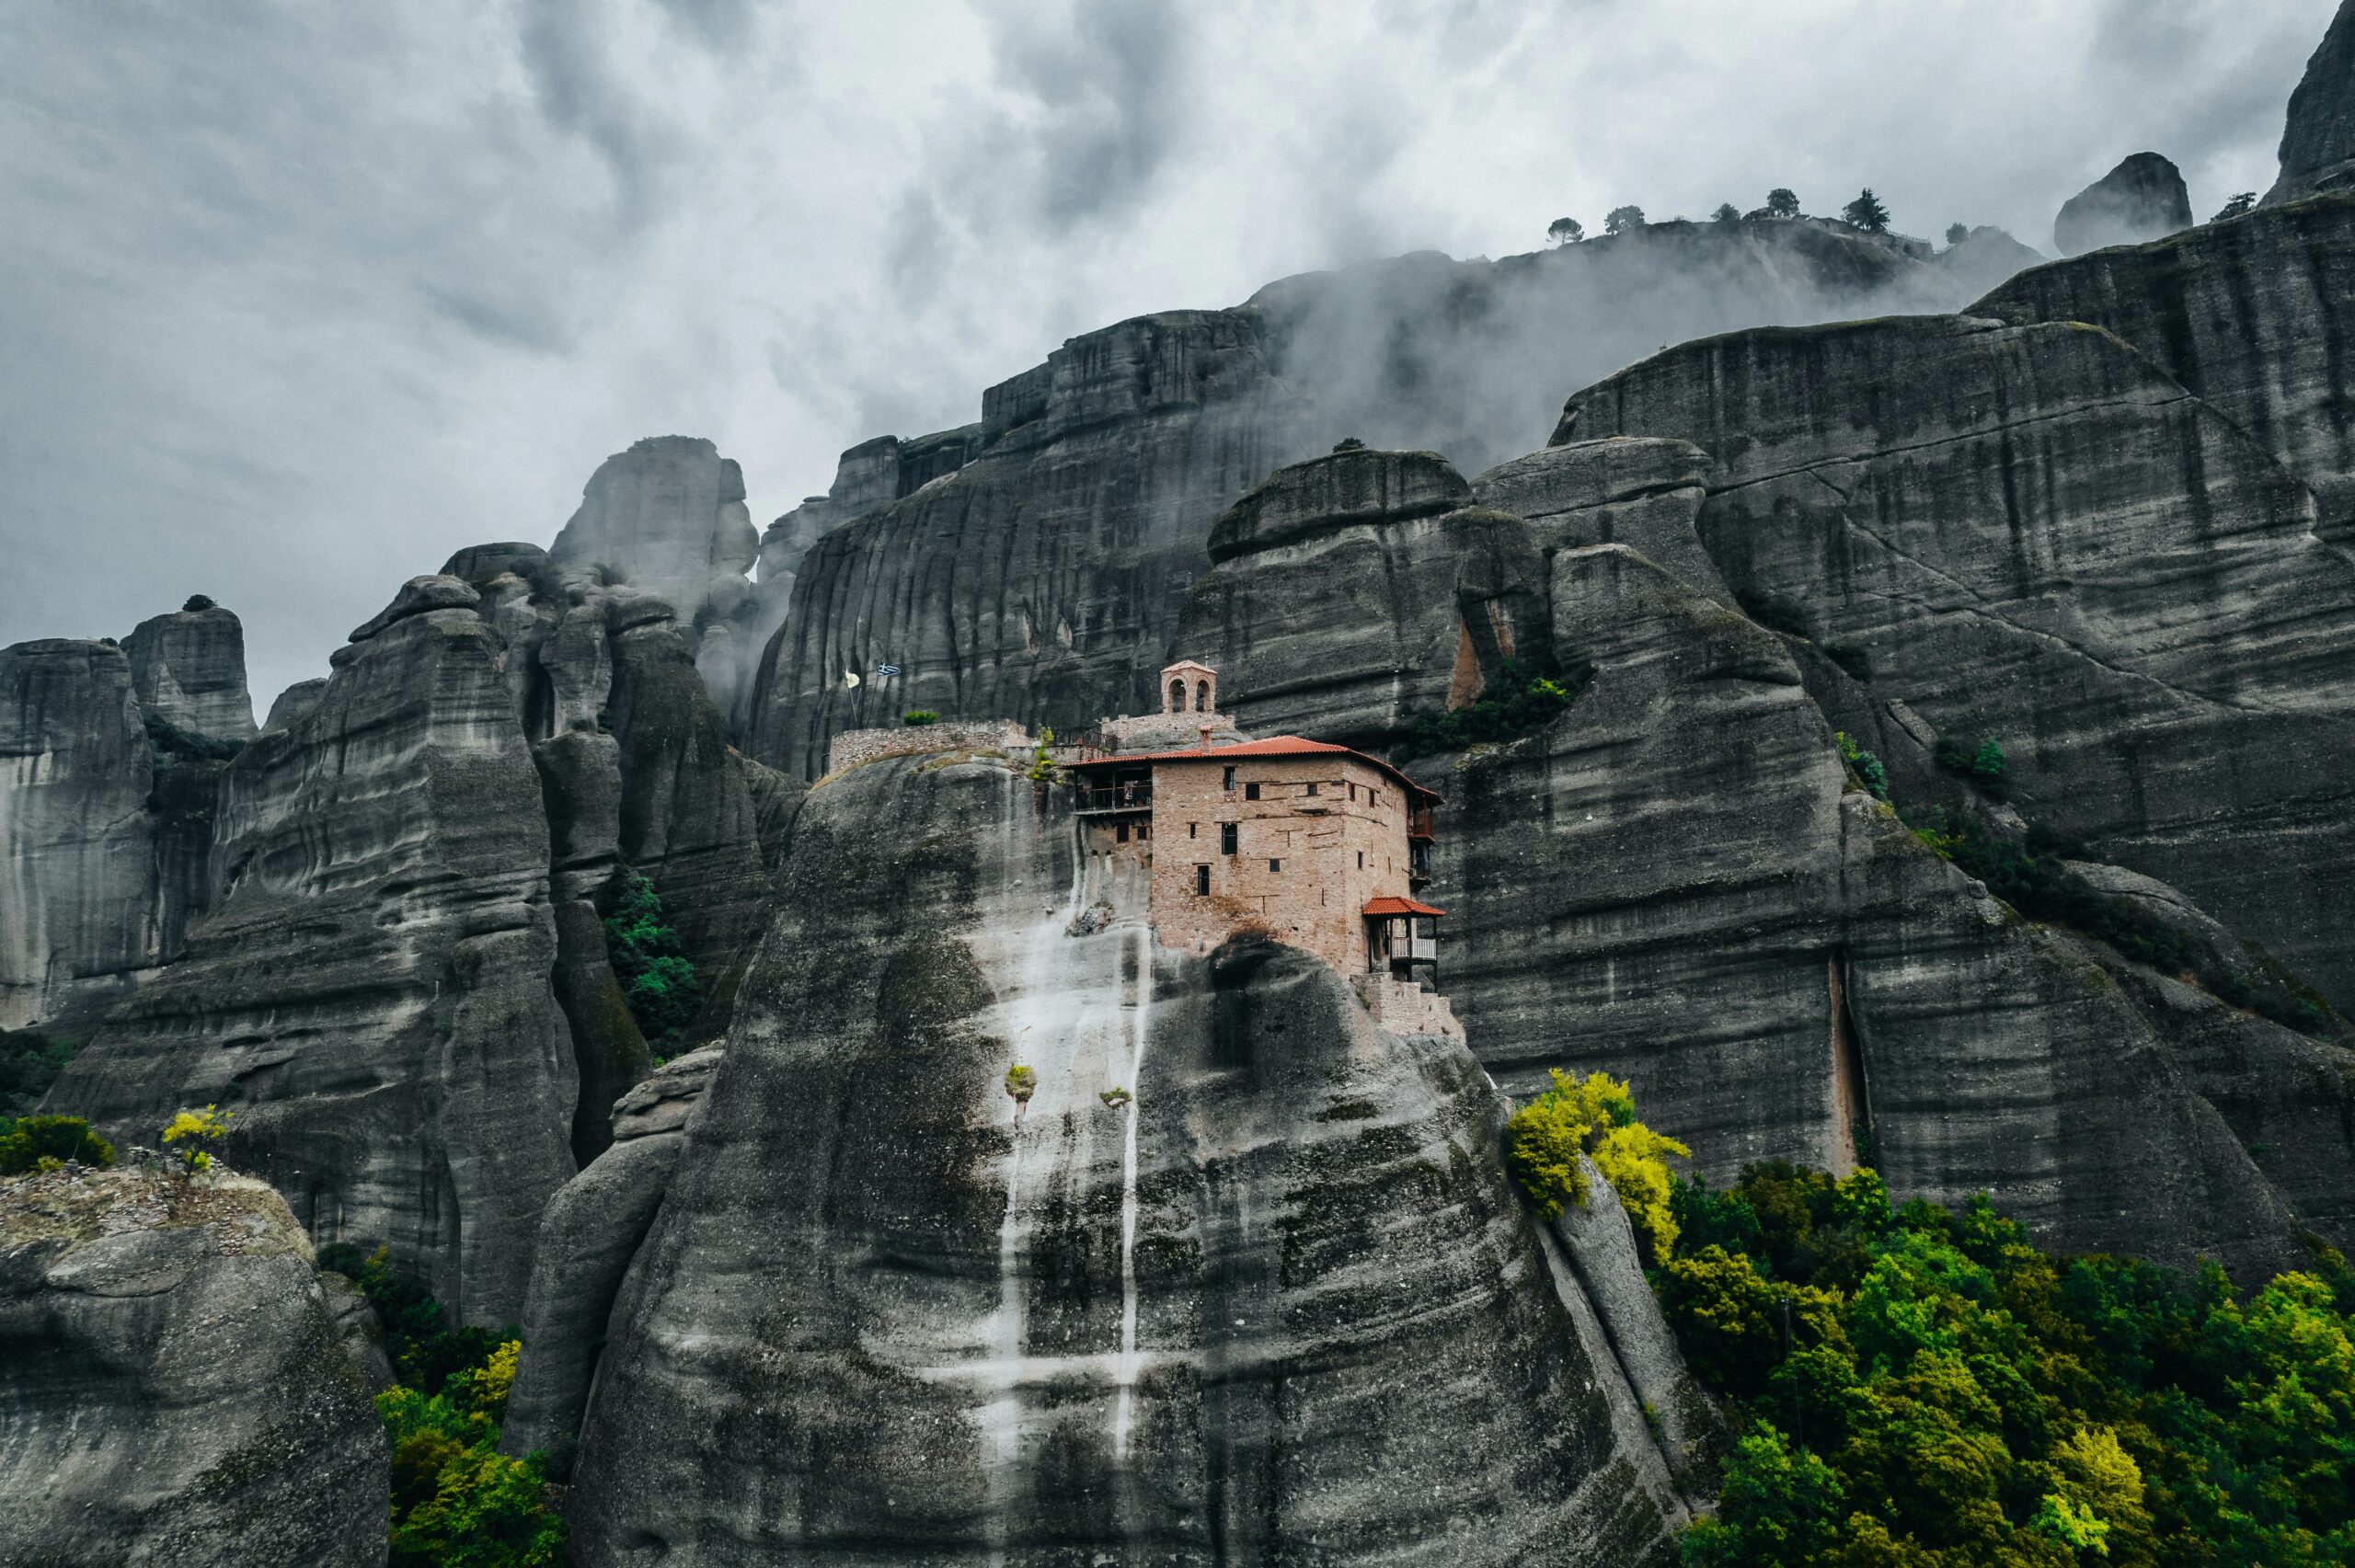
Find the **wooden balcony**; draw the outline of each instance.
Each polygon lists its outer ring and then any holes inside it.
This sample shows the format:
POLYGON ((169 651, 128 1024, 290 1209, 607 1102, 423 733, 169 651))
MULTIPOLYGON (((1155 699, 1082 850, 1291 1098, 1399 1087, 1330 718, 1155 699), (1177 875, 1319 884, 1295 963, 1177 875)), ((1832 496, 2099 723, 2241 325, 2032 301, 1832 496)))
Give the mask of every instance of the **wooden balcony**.
POLYGON ((1084 816, 1129 812, 1146 813, 1152 808, 1153 784, 1149 779, 1095 784, 1082 784, 1076 789, 1075 810, 1084 816))

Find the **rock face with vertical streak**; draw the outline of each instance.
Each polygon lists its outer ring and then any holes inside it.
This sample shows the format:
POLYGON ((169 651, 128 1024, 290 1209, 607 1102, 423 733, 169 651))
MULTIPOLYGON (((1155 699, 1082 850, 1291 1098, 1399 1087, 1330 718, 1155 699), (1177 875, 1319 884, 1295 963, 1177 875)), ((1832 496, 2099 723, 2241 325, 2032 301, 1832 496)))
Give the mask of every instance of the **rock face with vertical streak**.
POLYGON ((347 1356, 304 1238, 280 1197, 263 1184, 223 1172, 195 1182, 166 1173, 69 1170, 0 1182, 0 1562, 14 1563, 105 1563, 151 1568, 376 1568, 386 1557, 389 1453, 368 1388, 347 1356))
POLYGON ((2355 334, 2355 190, 2280 208, 2267 207, 2229 223, 2208 225, 2145 246, 2108 250, 2023 272, 1970 307, 1970 314, 2016 324, 2076 321, 2098 326, 2123 339, 2270 452, 2315 491, 2321 509, 2321 532, 2343 547, 2355 544, 2355 400, 2349 397, 2345 346, 2355 334))
POLYGON ((119 647, 97 641, 50 639, 0 648, 0 1026, 14 1027, 53 1016, 118 987, 127 976, 154 964, 163 948, 155 820, 145 809, 155 775, 128 658, 119 647))
POLYGON ((1993 736, 2006 754, 2005 787, 2020 816, 2113 862, 2162 878, 2337 998, 2355 998, 2355 969, 2339 928, 2355 894, 2355 820, 2347 810, 2355 751, 2355 675, 2337 652, 2355 637, 2355 564, 2317 538, 2313 496, 2259 444, 2109 332, 2064 323, 2008 327, 1978 317, 1929 317, 1731 335, 1669 350, 1569 399, 1557 441, 1630 433, 1692 441, 1716 458, 1697 526, 1735 601, 1756 621, 1807 638, 1856 681, 1969 749, 1993 736))
POLYGON ((622 1286, 569 1494, 576 1562, 619 1564, 655 1551, 708 1561, 1063 1562, 1108 1552, 1135 1560, 1667 1562, 1673 1497, 1657 1457, 1615 1425, 1530 1227, 1494 1159, 1499 1105, 1460 1046, 1379 1033, 1335 974, 1300 953, 1247 942, 1199 960, 1156 951, 1135 924, 1066 935, 1081 893, 1061 793, 999 763, 916 756, 856 767, 812 793, 797 820, 788 878, 798 890, 749 977, 725 1062, 693 1120, 656 1222, 622 1286), (1037 1075, 1018 1128, 1000 1082, 1016 1063, 1037 1075), (1099 1098, 1132 1086, 1132 1110, 1099 1098))
POLYGON ((233 612, 201 595, 192 598, 182 611, 144 621, 121 644, 132 666, 133 685, 144 711, 180 729, 215 740, 246 740, 257 733, 246 677, 242 624, 233 612))
POLYGON ((46 1103, 86 1116, 121 1140, 149 1140, 178 1106, 214 1102, 234 1112, 230 1161, 273 1182, 314 1238, 381 1240, 467 1322, 510 1322, 519 1311, 540 1208, 575 1169, 568 1144, 577 1092, 571 1042, 548 986, 557 946, 549 908, 549 843, 539 784, 503 673, 504 642, 465 600, 475 591, 454 578, 419 578, 345 650, 315 708, 290 726, 258 737, 230 765, 221 785, 212 913, 190 932, 188 952, 103 1019, 46 1103))
POLYGON ((2269 206, 2355 187, 2355 5, 2343 1, 2291 98, 2279 153, 2280 170, 2277 182, 2263 202, 2269 206))
POLYGON ((2193 222, 2188 193, 2180 173, 2168 158, 2145 151, 2130 155, 2099 180, 2065 201, 2054 222, 2054 245, 2066 257, 2106 246, 2138 244, 2190 227, 2193 222))

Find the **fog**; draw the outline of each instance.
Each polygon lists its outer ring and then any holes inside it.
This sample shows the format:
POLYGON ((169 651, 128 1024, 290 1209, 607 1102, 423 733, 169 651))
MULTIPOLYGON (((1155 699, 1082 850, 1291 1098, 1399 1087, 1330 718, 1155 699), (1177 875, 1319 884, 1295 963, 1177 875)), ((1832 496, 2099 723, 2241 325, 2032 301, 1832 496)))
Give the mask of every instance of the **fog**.
MULTIPOLYGON (((2158 150, 2183 166, 2198 215, 2271 181, 2285 99, 2334 9, 2328 0, 1914 0, 1914 4, 1453 0, 1181 6, 1173 0, 836 6, 751 0, 415 0, 398 6, 23 0, 0 11, 0 638, 115 635, 201 590, 244 615, 257 702, 306 675, 404 579, 478 540, 553 538, 599 460, 644 434, 706 434, 742 464, 757 521, 824 486, 842 446, 969 421, 984 385, 1027 368, 1065 337, 1151 309, 1236 304, 1275 278, 1420 249, 1497 258, 1543 248, 1547 222, 1637 202, 1656 220, 1757 203, 1778 184, 1825 213, 1870 184, 1908 234, 1993 223, 2045 250, 2058 204, 2131 151, 2158 150)), ((1582 261, 1583 273, 1498 269, 1471 318, 1436 315, 1368 361, 1361 309, 1414 323, 1457 287, 1432 263, 1359 272, 1292 322, 1287 350, 1364 396, 1338 434, 1442 441, 1468 466, 1543 441, 1561 395, 1663 339, 1738 324, 1754 308, 1808 320, 1834 306, 1784 283, 1642 271, 1582 261), (1431 367, 1401 397, 1399 363, 1431 367)))

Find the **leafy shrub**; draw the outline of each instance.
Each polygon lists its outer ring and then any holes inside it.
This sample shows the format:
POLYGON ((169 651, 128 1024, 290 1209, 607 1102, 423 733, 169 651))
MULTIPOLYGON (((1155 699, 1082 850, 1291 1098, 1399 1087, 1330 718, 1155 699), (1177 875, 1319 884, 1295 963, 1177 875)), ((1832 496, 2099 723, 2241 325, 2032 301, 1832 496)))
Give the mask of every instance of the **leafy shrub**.
POLYGON ((1419 717, 1407 739, 1399 748, 1400 761, 1462 749, 1473 744, 1500 742, 1541 729, 1575 699, 1572 688, 1548 673, 1525 671, 1516 661, 1506 660, 1497 680, 1477 699, 1443 715, 1419 717))
POLYGON ((565 1527, 551 1505, 545 1455, 509 1458, 499 1453, 500 1429, 520 1356, 520 1342, 512 1330, 442 1329, 442 1309, 420 1285, 392 1269, 388 1248, 365 1253, 354 1243, 338 1242, 318 1249, 318 1266, 350 1276, 382 1319, 399 1384, 376 1397, 392 1448, 391 1562, 400 1568, 464 1563, 477 1568, 550 1568, 561 1561, 565 1527))
POLYGON ((200 593, 190 595, 184 602, 182 608, 183 612, 194 612, 207 611, 216 607, 216 601, 209 596, 200 593))
POLYGON ((703 1001, 699 978, 649 879, 633 870, 624 869, 609 895, 613 909, 603 921, 610 962, 623 990, 626 1003, 649 1045, 676 1042, 699 1011, 703 1001))
POLYGON ((2008 761, 2000 744, 1993 736, 1982 738, 1975 749, 1966 751, 1961 744, 1950 737, 1940 737, 1934 747, 1934 758, 1938 766, 1947 773, 1970 780, 1990 794, 2000 795, 2008 761))
POLYGON ((78 1044, 69 1039, 51 1036, 34 1030, 0 1031, 0 1117, 30 1113, 79 1049, 78 1044))
POLYGON ((109 1167, 116 1163, 113 1147, 92 1132, 84 1118, 61 1116, 33 1116, 0 1123, 0 1176, 14 1175, 70 1162, 94 1167, 109 1167))
POLYGON ((1051 727, 1042 727, 1033 752, 1032 760, 1027 773, 1028 778, 1034 783, 1051 781, 1056 775, 1051 749, 1054 741, 1054 733, 1051 727))
POLYGON ((935 710, 917 709, 905 712, 902 716, 902 726, 913 727, 925 727, 937 724, 940 715, 935 710))
POLYGON ((1835 732, 1835 741, 1844 759, 1874 797, 1885 802, 1890 798, 1886 769, 1876 754, 1864 749, 1844 731, 1835 732))
POLYGON ((1688 1148, 1648 1128, 1637 1120, 1629 1086, 1596 1071, 1580 1082, 1554 1069, 1552 1087, 1513 1113, 1507 1126, 1507 1164, 1543 1218, 1558 1216, 1566 1202, 1584 1207, 1588 1191, 1579 1160, 1584 1154, 1619 1196, 1641 1241, 1664 1263, 1678 1235, 1666 1158, 1690 1156, 1688 1148))
POLYGON ((1351 437, 1341 440, 1330 449, 1334 454, 1359 452, 1367 450, 1365 441, 1357 438, 1351 437))
POLYGON ((1606 214, 1605 229, 1606 235, 1616 235, 1647 226, 1647 219, 1640 206, 1626 204, 1613 209, 1606 214))
POLYGON ((184 1109, 178 1113, 162 1133, 162 1141, 167 1145, 178 1144, 184 1170, 190 1174, 208 1170, 213 1162, 210 1149, 226 1136, 232 1113, 219 1113, 215 1104, 208 1104, 200 1110, 184 1109))
POLYGON ((1726 1398, 1736 1436, 1717 1516, 1686 1531, 1683 1561, 1714 1568, 1832 1568, 2195 1563, 2237 1568, 2355 1561, 2355 1272, 2326 1250, 2313 1273, 2283 1275, 2245 1298, 2211 1265, 2190 1280, 2134 1259, 2046 1255, 1981 1196, 1958 1214, 1918 1201, 1894 1208, 1871 1171, 1844 1178, 1778 1163, 1751 1167, 1726 1195, 1680 1181, 1673 1195, 1686 1242, 1654 1280, 1694 1373, 1726 1398))

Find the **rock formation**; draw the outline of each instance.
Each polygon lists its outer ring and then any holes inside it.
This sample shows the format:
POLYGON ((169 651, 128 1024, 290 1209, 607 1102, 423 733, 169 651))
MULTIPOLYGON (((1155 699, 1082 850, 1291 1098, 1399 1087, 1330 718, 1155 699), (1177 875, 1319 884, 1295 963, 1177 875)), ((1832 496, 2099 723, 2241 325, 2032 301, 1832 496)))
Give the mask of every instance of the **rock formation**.
POLYGON ((2267 207, 2229 223, 2204 226, 2148 246, 2097 253, 2027 271, 1970 307, 1970 314, 2016 323, 2075 321, 2098 326, 2119 336, 2269 451, 2314 490, 2321 509, 2321 532, 2343 546, 2355 543, 2355 415, 2337 347, 2355 327, 2355 192, 2280 208, 2267 207))
POLYGON ((2355 5, 2343 1, 2291 98, 2279 153, 2280 171, 2277 183, 2265 196, 2264 206, 2293 201, 2328 191, 2339 191, 2355 183, 2355 5))
POLYGON ((12 1563, 109 1563, 148 1568, 377 1568, 387 1552, 388 1447, 367 1388, 347 1358, 302 1231, 269 1185, 224 1172, 193 1181, 160 1171, 68 1169, 0 1182, 0 1560, 12 1563))
POLYGON ((1849 675, 1968 748, 1994 736, 2007 757, 2004 785, 2027 820, 2172 885, 2336 998, 2355 1001, 2355 972, 2338 927, 2355 892, 2355 832, 2345 804, 2355 681, 2331 650, 2355 633, 2355 567, 2315 537, 2315 506, 2307 489, 2240 429, 2108 333, 2062 323, 2009 327, 1974 317, 1932 317, 1729 335, 1660 355, 1569 399, 1557 441, 1626 433, 1689 440, 1716 456, 1698 529, 1737 602, 1756 622, 1809 638, 1849 675), (2239 762, 2254 747, 2284 761, 2255 776, 2239 762))
POLYGON ((188 951, 103 1020, 48 1097, 50 1107, 89 1116, 123 1141, 149 1139, 178 1107, 214 1101, 234 1111, 232 1161, 278 1185, 314 1239, 384 1242, 466 1322, 511 1322, 520 1309, 540 1207, 575 1170, 568 1146, 577 1092, 571 1043, 548 986, 557 948, 549 905, 549 843, 539 784, 502 675, 503 642, 470 604, 476 590, 453 578, 417 578, 343 650, 316 707, 293 725, 262 734, 230 764, 220 791, 213 911, 190 933, 188 951))
POLYGON ((2177 168, 2166 158, 2153 152, 2132 154, 2100 179, 2063 203, 2054 223, 2053 240, 2062 256, 2073 256, 2108 246, 2139 244, 2191 227, 2193 220, 2186 186, 2177 168))
POLYGON ((752 756, 792 777, 817 778, 832 735, 921 707, 1073 730, 1106 715, 1153 709, 1152 683, 1202 567, 1205 524, 1280 466, 1353 437, 1390 449, 1437 451, 1469 472, 1537 443, 1564 390, 1679 338, 1765 321, 1816 321, 1891 309, 1948 308, 1985 283, 1951 275, 1898 241, 1810 223, 1763 221, 1730 224, 1668 223, 1538 255, 1458 263, 1431 252, 1278 281, 1233 310, 1146 316, 1070 340, 1044 364, 985 393, 981 424, 912 442, 879 440, 848 451, 829 497, 779 521, 779 562, 816 526, 828 528, 798 560, 792 612, 768 646, 741 727, 752 756))
POLYGON ((522 1358, 502 1433, 502 1448, 514 1456, 545 1451, 560 1465, 569 1464, 607 1331, 607 1321, 627 1269, 659 1211, 685 1139, 687 1116, 704 1094, 724 1054, 711 1047, 673 1059, 631 1089, 613 1106, 606 1147, 550 1202, 535 1246, 533 1274, 520 1326, 526 1351, 522 1358))
POLYGON ((2041 265, 2047 258, 1999 227, 1982 225, 1970 230, 1965 237, 1936 255, 1936 265, 1965 295, 1980 293, 2028 269, 2041 265))
POLYGON ((1648 1434, 1615 1423, 1596 1362, 1493 1155, 1499 1105, 1460 1046, 1381 1035, 1332 972, 1291 950, 1246 942, 1202 960, 1157 951, 1139 924, 1067 936, 1079 886, 1062 796, 996 763, 902 756, 855 768, 812 794, 797 821, 788 881, 804 894, 775 927, 747 982, 725 1063, 690 1123, 659 1215, 620 1292, 569 1494, 575 1561, 618 1563, 651 1551, 717 1559, 1061 1562, 1129 1551, 1147 1559, 1665 1562, 1674 1493, 1648 1434), (1034 1067, 1039 1087, 1018 1128, 999 1083, 1010 1062, 1034 1067))
POLYGON ((191 598, 180 612, 144 621, 121 644, 131 664, 134 689, 144 712, 185 731, 214 740, 247 740, 257 733, 246 677, 242 625, 236 614, 201 595, 191 598))

